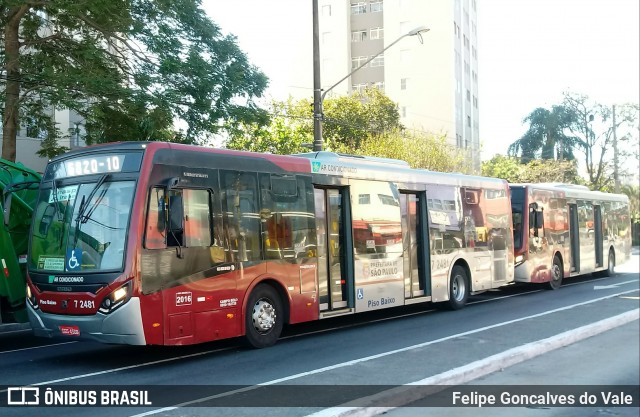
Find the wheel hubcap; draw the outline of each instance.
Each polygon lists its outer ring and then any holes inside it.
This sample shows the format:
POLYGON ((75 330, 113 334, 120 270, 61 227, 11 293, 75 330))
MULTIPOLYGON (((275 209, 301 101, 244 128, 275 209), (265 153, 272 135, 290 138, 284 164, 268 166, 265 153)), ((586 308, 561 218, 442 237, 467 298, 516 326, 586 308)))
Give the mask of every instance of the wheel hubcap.
POLYGON ((558 281, 561 279, 561 275, 560 266, 554 263, 552 273, 552 278, 554 281, 558 281))
POLYGON ((463 278, 458 275, 454 277, 452 284, 452 290, 454 299, 458 301, 462 300, 464 298, 465 288, 465 284, 463 278))
POLYGON ((275 324, 276 320, 276 311, 272 304, 267 300, 261 299, 256 302, 253 309, 252 319, 255 329, 262 333, 267 332, 272 329, 275 324))

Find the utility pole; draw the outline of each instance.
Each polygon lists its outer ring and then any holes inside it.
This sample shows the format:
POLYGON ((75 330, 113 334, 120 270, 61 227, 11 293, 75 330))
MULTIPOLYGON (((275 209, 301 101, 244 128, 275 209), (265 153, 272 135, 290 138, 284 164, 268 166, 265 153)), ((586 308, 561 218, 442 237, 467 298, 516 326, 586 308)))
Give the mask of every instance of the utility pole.
POLYGON ((314 131, 313 152, 323 151, 322 122, 323 113, 322 108, 322 94, 320 71, 319 31, 319 21, 318 0, 313 0, 312 6, 313 12, 313 80, 314 96, 313 109, 314 131))
POLYGON ((619 165, 618 154, 616 124, 616 108, 615 103, 612 107, 612 112, 613 134, 613 140, 614 162, 614 189, 615 193, 620 193, 620 188, 619 173, 618 169, 619 165))

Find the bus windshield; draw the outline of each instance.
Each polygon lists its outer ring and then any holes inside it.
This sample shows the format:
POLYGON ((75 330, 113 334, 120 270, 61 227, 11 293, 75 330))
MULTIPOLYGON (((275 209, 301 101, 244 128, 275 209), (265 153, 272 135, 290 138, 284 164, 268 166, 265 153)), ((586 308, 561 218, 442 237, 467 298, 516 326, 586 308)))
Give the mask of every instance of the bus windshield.
POLYGON ((123 266, 125 244, 135 185, 135 181, 109 181, 109 174, 105 174, 93 182, 59 186, 59 180, 51 181, 50 187, 41 189, 35 211, 29 255, 29 269, 38 271, 78 273, 121 270, 123 266))

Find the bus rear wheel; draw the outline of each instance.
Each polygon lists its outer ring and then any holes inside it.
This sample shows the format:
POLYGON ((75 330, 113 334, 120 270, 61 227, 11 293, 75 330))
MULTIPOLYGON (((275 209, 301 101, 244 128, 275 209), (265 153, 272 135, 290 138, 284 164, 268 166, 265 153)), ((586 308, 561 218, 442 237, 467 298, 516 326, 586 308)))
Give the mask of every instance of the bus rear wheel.
POLYGON ((256 348, 264 348, 274 345, 277 341, 283 329, 284 317, 284 311, 281 299, 276 290, 268 284, 259 284, 252 292, 247 303, 247 310, 245 316, 245 337, 249 344, 256 348))
POLYGON ((452 310, 457 310, 463 308, 466 304, 469 294, 469 282, 465 268, 459 265, 453 267, 450 279, 449 286, 449 299, 447 305, 448 308, 452 310))
POLYGON ((562 262, 558 256, 554 256, 552 267, 550 273, 551 275, 549 283, 549 288, 553 290, 559 289, 562 283, 563 277, 563 269, 562 262))
POLYGON ((612 248, 609 250, 608 261, 608 267, 605 273, 607 277, 610 277, 615 275, 615 254, 612 248))

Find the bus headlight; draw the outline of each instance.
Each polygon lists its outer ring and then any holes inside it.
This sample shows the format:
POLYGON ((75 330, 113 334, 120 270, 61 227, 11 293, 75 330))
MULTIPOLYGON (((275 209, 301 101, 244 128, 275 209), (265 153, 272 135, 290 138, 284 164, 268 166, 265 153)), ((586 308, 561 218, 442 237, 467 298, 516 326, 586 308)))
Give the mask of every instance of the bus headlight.
POLYGON ((34 309, 37 309, 38 307, 37 299, 34 294, 33 294, 29 285, 27 283, 26 288, 26 296, 29 303, 34 309))
POLYGON ((129 282, 115 290, 110 294, 104 298, 100 306, 99 311, 105 314, 111 313, 116 309, 125 303, 130 299, 131 295, 131 287, 132 289, 131 280, 129 282))

